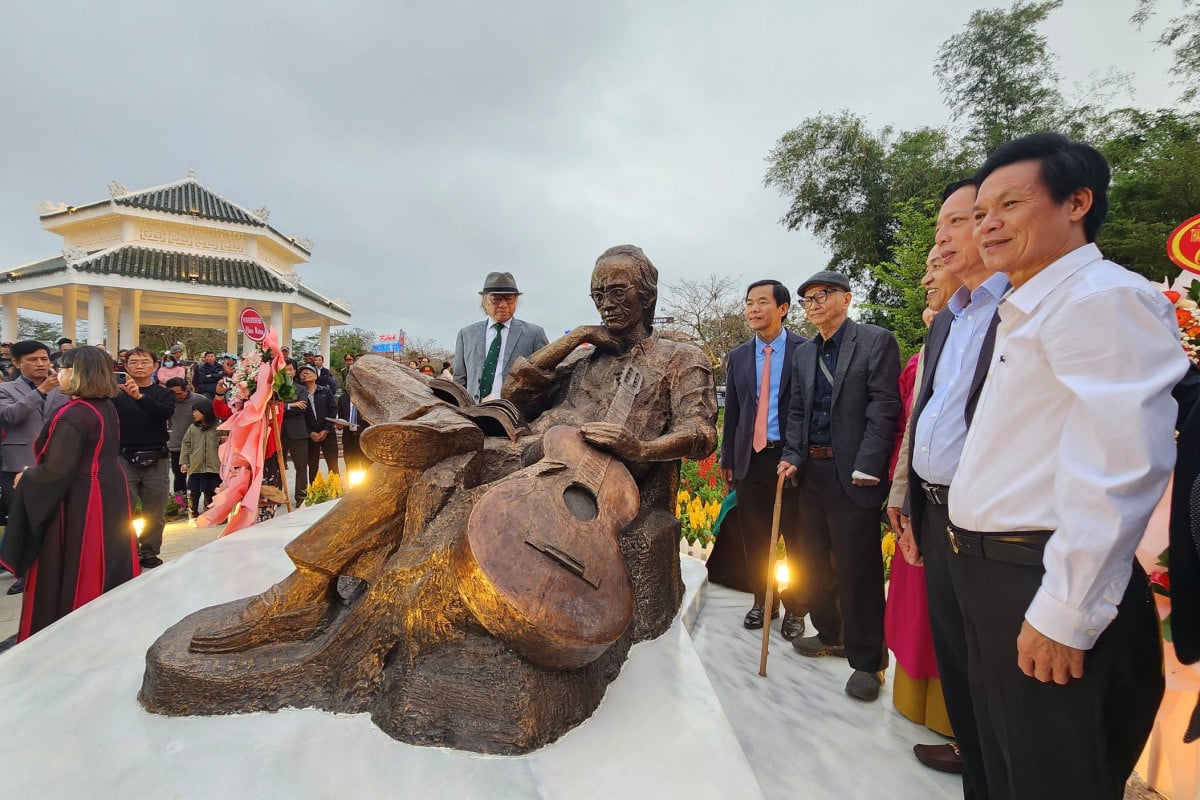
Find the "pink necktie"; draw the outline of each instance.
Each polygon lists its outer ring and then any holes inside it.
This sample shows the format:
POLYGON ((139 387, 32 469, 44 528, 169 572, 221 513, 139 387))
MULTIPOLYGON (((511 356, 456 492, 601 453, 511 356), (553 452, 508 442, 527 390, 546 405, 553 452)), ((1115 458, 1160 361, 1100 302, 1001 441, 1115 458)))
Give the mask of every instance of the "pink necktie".
POLYGON ((752 444, 755 452, 761 452, 767 446, 767 425, 770 400, 771 356, 772 350, 771 346, 764 346, 763 351, 763 365, 760 382, 752 444))

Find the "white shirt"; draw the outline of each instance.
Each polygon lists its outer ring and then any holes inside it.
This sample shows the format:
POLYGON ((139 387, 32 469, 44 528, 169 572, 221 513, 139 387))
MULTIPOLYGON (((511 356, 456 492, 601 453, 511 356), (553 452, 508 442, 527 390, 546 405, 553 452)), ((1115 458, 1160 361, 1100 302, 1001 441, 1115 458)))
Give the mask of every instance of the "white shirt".
POLYGON ((1188 368, 1173 311, 1163 294, 1145 279, 1103 258, 1098 248, 1092 243, 1063 256, 1002 300, 993 358, 948 500, 950 519, 964 529, 983 532, 1054 531, 1045 548, 1043 581, 1024 617, 1040 633, 1064 645, 1089 650, 1113 619, 1129 580, 1134 552, 1175 463, 1174 425, 1178 407, 1170 392, 1188 368))
MULTIPOLYGON (((497 398, 501 396, 501 391, 505 369, 505 351, 507 347, 507 340, 512 319, 501 324, 502 328, 499 332, 501 339, 501 344, 492 389, 489 395, 480 397, 480 401, 492 398, 497 398)), ((497 333, 493 326, 497 323, 489 317, 485 330, 484 357, 486 363, 486 356, 497 333)))

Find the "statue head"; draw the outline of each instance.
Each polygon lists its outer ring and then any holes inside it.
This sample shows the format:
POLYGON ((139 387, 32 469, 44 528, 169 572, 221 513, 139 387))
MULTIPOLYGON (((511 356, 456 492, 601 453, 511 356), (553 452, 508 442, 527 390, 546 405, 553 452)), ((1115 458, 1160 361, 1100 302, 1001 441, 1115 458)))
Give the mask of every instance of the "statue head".
POLYGON ((597 258, 591 281, 591 296, 604 322, 614 333, 623 334, 642 326, 647 336, 651 330, 656 307, 658 272, 650 260, 639 247, 632 245, 620 245, 608 249, 597 258))

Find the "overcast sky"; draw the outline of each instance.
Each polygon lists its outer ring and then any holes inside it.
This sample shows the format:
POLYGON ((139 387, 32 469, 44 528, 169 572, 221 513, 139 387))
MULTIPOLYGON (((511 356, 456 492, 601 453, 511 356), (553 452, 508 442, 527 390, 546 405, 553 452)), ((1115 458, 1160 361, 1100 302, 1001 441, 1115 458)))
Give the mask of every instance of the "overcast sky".
MULTIPOLYGON (((402 329, 452 348, 457 329, 481 317, 476 296, 487 271, 513 271, 524 294, 518 315, 556 333, 598 319, 585 294, 594 257, 612 244, 641 245, 659 269, 662 284, 712 274, 779 278, 794 287, 828 258, 810 236, 778 225, 787 201, 762 185, 764 158, 780 135, 812 114, 846 108, 866 116, 873 126, 913 127, 945 121, 931 68, 938 44, 961 29, 973 9, 1001 4, 879 0, 763 2, 393 2, 114 2, 6 3, 0 35, 0 267, 56 255, 61 239, 41 230, 33 206, 42 199, 79 205, 106 198, 111 179, 134 190, 181 179, 193 165, 201 183, 248 209, 266 205, 278 230, 314 241, 313 261, 300 269, 306 284, 353 304, 353 323, 382 333, 402 329)), ((1153 31, 1134 32, 1128 22, 1136 0, 1067 0, 1046 29, 1067 81, 1086 81, 1091 72, 1113 66, 1135 74, 1133 105, 1170 106, 1178 94, 1168 83, 1169 54, 1153 47, 1153 31)), ((1177 11, 1179 0, 1159 0, 1162 13, 1177 11)))

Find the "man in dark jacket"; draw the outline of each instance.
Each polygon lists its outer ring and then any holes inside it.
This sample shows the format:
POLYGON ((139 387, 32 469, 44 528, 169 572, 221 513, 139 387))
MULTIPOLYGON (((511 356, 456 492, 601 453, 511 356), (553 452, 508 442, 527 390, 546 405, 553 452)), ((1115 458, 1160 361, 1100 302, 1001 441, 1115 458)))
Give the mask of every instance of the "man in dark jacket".
POLYGON ((317 384, 318 375, 316 366, 306 364, 300 367, 298 374, 300 381, 310 396, 311 401, 307 410, 309 418, 310 427, 308 451, 308 479, 311 483, 316 477, 319 470, 319 463, 323 454, 329 472, 335 474, 339 473, 338 451, 335 421, 330 421, 336 418, 336 402, 332 393, 325 387, 317 384))
POLYGON ((195 366, 193 374, 193 385, 196 391, 208 398, 213 399, 215 395, 217 382, 226 375, 224 367, 216 361, 216 354, 210 350, 203 354, 202 361, 195 366))
POLYGON ((884 578, 880 547, 880 521, 889 486, 889 465, 900 409, 898 385, 899 353, 895 337, 885 329, 847 319, 851 296, 849 279, 839 273, 821 270, 799 287, 800 302, 819 336, 798 346, 792 364, 792 390, 779 475, 800 477, 800 563, 816 635, 792 641, 796 652, 808 656, 845 656, 854 670, 845 687, 848 695, 868 702, 878 698, 887 657, 884 645, 884 578))
POLYGON ((175 411, 175 396, 172 391, 151 381, 157 363, 152 352, 136 346, 128 351, 125 362, 127 377, 114 401, 120 425, 120 447, 129 488, 131 509, 141 502, 141 516, 146 521, 138 543, 141 566, 146 569, 157 567, 163 563, 159 556, 165 524, 165 512, 170 486, 170 468, 168 423, 175 411))
MULTIPOLYGON (((308 482, 310 433, 316 429, 315 423, 309 423, 312 416, 310 410, 311 398, 303 384, 295 384, 296 397, 294 401, 283 403, 283 418, 281 434, 281 442, 285 456, 290 458, 295 469, 295 477, 293 483, 294 496, 298 506, 303 504, 307 491, 308 482)), ((296 369, 295 362, 288 362, 285 369, 290 377, 296 378, 296 369)))

